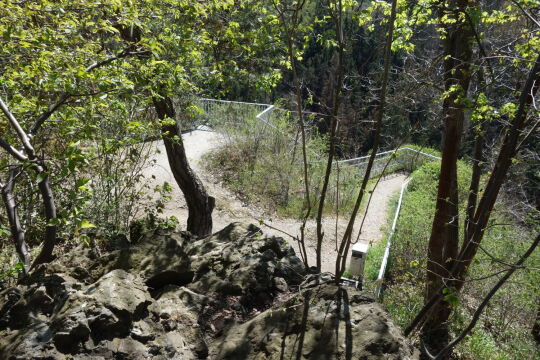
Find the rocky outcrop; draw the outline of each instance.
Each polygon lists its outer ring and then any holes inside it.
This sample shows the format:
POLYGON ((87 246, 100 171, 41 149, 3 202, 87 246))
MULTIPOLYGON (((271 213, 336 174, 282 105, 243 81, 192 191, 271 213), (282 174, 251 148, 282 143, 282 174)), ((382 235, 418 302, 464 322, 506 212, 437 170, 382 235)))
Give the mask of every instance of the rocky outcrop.
POLYGON ((413 356, 412 351, 382 310, 374 301, 354 290, 346 290, 324 282, 321 278, 306 279, 304 267, 291 248, 280 238, 265 238, 254 225, 232 224, 214 235, 198 240, 184 233, 161 231, 153 232, 134 245, 104 253, 82 246, 48 265, 40 267, 19 286, 0 291, 0 359, 276 359, 298 353, 302 358, 325 359, 337 358, 404 359, 413 356))
POLYGON ((415 358, 414 348, 406 345, 406 341, 381 308, 373 299, 352 288, 342 288, 329 283, 317 284, 313 281, 284 303, 268 311, 262 313, 247 322, 233 327, 217 341, 211 354, 211 359, 292 359, 389 359, 402 360, 415 358))

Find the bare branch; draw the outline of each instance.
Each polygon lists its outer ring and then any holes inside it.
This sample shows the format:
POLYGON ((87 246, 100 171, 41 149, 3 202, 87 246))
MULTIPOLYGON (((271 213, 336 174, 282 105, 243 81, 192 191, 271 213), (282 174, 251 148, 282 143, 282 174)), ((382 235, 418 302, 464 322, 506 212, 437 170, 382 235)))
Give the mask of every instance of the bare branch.
POLYGON ((471 321, 467 327, 462 331, 458 337, 457 337, 438 353, 434 359, 444 359, 447 354, 460 342, 465 338, 475 326, 479 319, 484 309, 488 304, 491 299, 505 282, 509 279, 516 270, 519 269, 536 248, 540 242, 540 234, 538 234, 536 238, 526 252, 496 284, 490 291, 486 297, 483 300, 475 312, 471 321))
POLYGON ((529 13, 520 5, 518 1, 514 0, 510 0, 521 10, 521 12, 535 24, 540 28, 540 23, 529 13))

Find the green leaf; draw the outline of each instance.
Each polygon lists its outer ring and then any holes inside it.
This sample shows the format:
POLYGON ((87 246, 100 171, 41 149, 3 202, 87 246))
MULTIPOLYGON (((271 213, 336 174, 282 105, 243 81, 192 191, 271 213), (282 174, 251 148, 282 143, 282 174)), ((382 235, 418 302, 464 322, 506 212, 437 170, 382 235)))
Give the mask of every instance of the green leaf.
POLYGON ((82 220, 80 226, 78 226, 82 229, 86 229, 93 228, 97 227, 95 225, 86 220, 82 220))

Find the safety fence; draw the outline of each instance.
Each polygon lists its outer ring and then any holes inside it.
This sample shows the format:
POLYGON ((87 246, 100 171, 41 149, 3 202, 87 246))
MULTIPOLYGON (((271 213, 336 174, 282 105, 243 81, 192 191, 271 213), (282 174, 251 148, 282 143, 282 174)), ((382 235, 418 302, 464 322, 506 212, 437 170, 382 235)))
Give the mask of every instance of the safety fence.
MULTIPOLYGON (((296 150, 300 140, 300 130, 297 124, 297 112, 286 110, 270 104, 254 103, 203 98, 196 101, 202 112, 199 117, 198 124, 221 130, 235 126, 255 134, 261 138, 274 138, 275 143, 281 143, 285 138, 293 144, 292 148, 296 150)), ((400 170, 411 171, 426 161, 440 160, 437 156, 408 147, 401 147, 397 149, 376 153, 371 173, 371 177, 377 177, 383 173, 391 173, 400 170)), ((337 160, 333 166, 352 167, 360 170, 356 173, 359 177, 363 177, 369 162, 370 154, 366 156, 337 160)), ((304 111, 305 126, 308 139, 312 138, 315 131, 316 124, 324 115, 304 111)), ((310 149, 313 159, 324 163, 327 159, 320 153, 310 149)))
POLYGON ((382 293, 383 284, 388 264, 388 260, 390 255, 390 251, 392 243, 392 240, 396 230, 397 223, 399 216, 404 195, 411 178, 408 178, 402 185, 395 213, 394 218, 390 232, 388 236, 386 245, 384 253, 376 282, 375 294, 378 299, 382 293))
MULTIPOLYGON (((197 103, 202 112, 200 119, 200 123, 215 129, 232 138, 240 133, 247 141, 251 141, 253 145, 250 155, 255 156, 264 142, 268 145, 271 152, 275 155, 280 155, 282 162, 301 165, 300 148, 301 144, 296 112, 285 110, 273 105, 210 99, 199 99, 197 103)), ((346 159, 341 159, 334 162, 333 173, 337 173, 337 179, 331 181, 327 196, 328 201, 336 203, 338 207, 343 205, 342 201, 350 201, 355 198, 359 183, 367 170, 370 159, 370 155, 346 159)), ((440 157, 408 146, 404 146, 397 149, 376 153, 370 175, 376 177, 401 171, 411 173, 417 168, 426 162, 433 161, 440 161, 440 157)), ((412 178, 408 178, 402 185, 391 229, 387 239, 384 253, 376 281, 375 296, 380 297, 391 251, 392 241, 395 234, 402 203, 408 185, 412 178)), ((311 172, 310 184, 314 187, 313 194, 317 197, 317 187, 321 184, 327 159, 324 155, 324 148, 309 148, 308 160, 311 172)), ((319 115, 311 113, 305 113, 307 139, 312 139, 315 132, 315 125, 320 119, 319 115)))

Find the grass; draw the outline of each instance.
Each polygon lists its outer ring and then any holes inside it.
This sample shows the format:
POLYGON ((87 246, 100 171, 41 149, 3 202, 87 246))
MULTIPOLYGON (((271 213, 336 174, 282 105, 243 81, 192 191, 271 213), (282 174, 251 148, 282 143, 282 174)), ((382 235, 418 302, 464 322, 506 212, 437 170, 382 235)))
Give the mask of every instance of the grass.
MULTIPOLYGON (((402 327, 406 326, 422 305, 427 246, 434 212, 439 167, 438 163, 427 163, 416 170, 403 201, 401 213, 393 243, 391 262, 388 272, 388 286, 384 294, 384 302, 395 321, 402 327)), ((456 350, 457 355, 464 359, 540 359, 540 354, 530 333, 536 314, 539 296, 540 275, 538 271, 519 270, 492 300, 474 331, 456 350)), ((508 262, 515 262, 530 244, 532 233, 530 229, 517 224, 506 211, 507 207, 505 201, 500 201, 494 210, 491 226, 486 232, 482 245, 486 252, 508 262)), ((491 277, 485 280, 470 282, 465 286, 458 305, 451 320, 451 329, 455 335, 469 323, 472 313, 498 277, 491 277)), ((505 268, 493 260, 485 253, 480 250, 470 269, 469 278, 481 278, 505 268)), ((459 195, 462 221, 470 171, 468 165, 460 161, 458 168, 459 195)), ((529 265, 540 265, 540 255, 537 250, 528 261, 529 265)))
MULTIPOLYGON (((272 207, 282 215, 300 217, 304 211, 304 189, 300 150, 291 140, 296 135, 294 128, 287 119, 273 119, 275 128, 262 127, 255 121, 244 121, 242 126, 222 129, 228 136, 228 142, 207 160, 208 168, 239 195, 249 201, 272 207)), ((440 164, 407 151, 399 151, 387 172, 404 171, 413 172, 413 178, 405 195, 391 253, 388 270, 388 285, 383 300, 396 323, 404 328, 422 306, 427 245, 433 218, 440 164)), ((540 359, 530 332, 540 297, 540 277, 538 272, 521 270, 495 296, 474 332, 455 351, 461 359, 540 359)), ((504 202, 499 202, 494 212, 493 221, 484 238, 483 245, 488 252, 501 259, 514 262, 528 245, 532 236, 529 230, 516 224, 506 211, 504 202)), ((356 167, 345 166, 341 168, 338 192, 335 187, 329 191, 325 211, 332 214, 337 210, 346 215, 350 210, 361 180, 356 167)), ((491 277, 486 280, 467 284, 460 299, 461 303, 451 319, 451 328, 454 334, 467 325, 475 308, 497 278, 491 277)), ((308 143, 310 188, 313 200, 318 197, 326 163, 314 154, 324 154, 325 138, 313 136, 308 143)), ((365 280, 366 289, 372 289, 378 273, 387 239, 371 247, 366 259, 365 280)), ((485 254, 479 253, 470 270, 471 277, 483 277, 502 269, 485 254)), ((460 219, 464 218, 464 201, 467 197, 471 169, 465 162, 458 162, 459 197, 462 201, 460 219)), ((390 228, 398 196, 392 199, 387 234, 390 228)), ((435 150, 406 145, 436 156, 441 155, 435 150)), ((540 264, 538 252, 530 259, 529 264, 540 264)), ((335 171, 330 182, 333 187, 338 183, 335 171)))
MULTIPOLYGON (((206 155, 205 162, 208 171, 215 175, 244 201, 259 204, 286 217, 302 218, 306 210, 305 188, 301 144, 294 141, 299 137, 294 123, 290 118, 277 116, 270 118, 270 125, 260 122, 249 114, 246 119, 217 124, 219 131, 225 134, 225 143, 211 154, 206 155)), ((342 164, 331 173, 324 209, 324 213, 346 215, 352 211, 362 179, 361 173, 356 167, 342 164)), ((309 189, 312 210, 310 216, 315 217, 323 182, 326 166, 325 148, 328 140, 324 137, 312 134, 307 144, 309 189)), ((369 183, 368 190, 372 189, 374 184, 369 183)))

